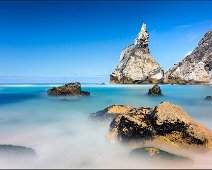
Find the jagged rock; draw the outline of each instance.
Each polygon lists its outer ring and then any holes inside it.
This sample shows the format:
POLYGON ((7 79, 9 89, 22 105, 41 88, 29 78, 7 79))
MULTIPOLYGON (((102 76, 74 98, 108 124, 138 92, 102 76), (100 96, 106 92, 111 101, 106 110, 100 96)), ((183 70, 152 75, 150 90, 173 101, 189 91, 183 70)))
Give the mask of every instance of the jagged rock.
POLYGON ((128 105, 112 105, 108 107, 95 113, 90 114, 89 117, 90 119, 95 120, 111 120, 115 118, 116 116, 121 115, 128 113, 129 110, 133 109, 133 107, 128 105))
POLYGON ((155 107, 155 109, 147 108, 135 108, 131 110, 126 114, 118 116, 111 122, 109 132, 107 135, 107 139, 112 142, 119 141, 129 145, 136 149, 136 148, 145 147, 145 145, 160 146, 160 149, 167 149, 168 147, 172 147, 176 149, 180 149, 200 151, 207 151, 212 149, 212 131, 203 125, 200 124, 195 121, 179 106, 168 102, 164 102, 155 107))
POLYGON ((150 90, 149 88, 148 94, 151 95, 162 95, 162 93, 159 85, 157 84, 155 84, 150 90))
POLYGON ((192 160, 188 158, 176 155, 159 149, 152 147, 144 147, 146 148, 142 148, 134 149, 134 150, 130 152, 130 155, 138 157, 143 157, 149 159, 159 159, 171 161, 181 161, 179 162, 184 161, 182 162, 187 161, 192 162, 192 160))
POLYGON ((210 100, 211 101, 212 100, 212 96, 208 96, 203 100, 210 100))
POLYGON ((212 31, 210 30, 211 31, 207 32, 198 44, 198 45, 192 53, 184 58, 182 61, 177 64, 176 64, 165 73, 164 79, 164 83, 179 84, 212 84, 212 31))
POLYGON ((112 143, 116 141, 116 140, 124 142, 130 141, 136 139, 150 139, 154 134, 155 133, 153 127, 152 127, 148 117, 153 110, 150 108, 133 108, 126 114, 125 112, 125 115, 120 115, 113 119, 113 120, 110 125, 109 133, 107 135, 107 139, 112 142, 112 143))
POLYGON ((81 84, 77 82, 76 83, 72 83, 66 84, 62 86, 56 87, 53 88, 48 90, 47 93, 50 95, 70 95, 77 96, 86 95, 90 95, 90 92, 82 91, 81 90, 81 84))
POLYGON ((162 81, 163 79, 164 72, 157 62, 154 59, 151 55, 148 46, 148 40, 149 36, 146 29, 146 24, 143 24, 140 32, 139 32, 138 36, 135 40, 134 44, 131 45, 123 50, 120 56, 120 59, 116 69, 115 70, 110 76, 110 82, 113 83, 133 84, 148 83, 157 83, 162 81))
POLYGON ((21 146, 9 145, 0 145, 0 158, 5 157, 3 158, 7 158, 8 156, 8 158, 15 157, 19 159, 20 158, 27 157, 27 158, 36 156, 36 152, 33 149, 21 146))

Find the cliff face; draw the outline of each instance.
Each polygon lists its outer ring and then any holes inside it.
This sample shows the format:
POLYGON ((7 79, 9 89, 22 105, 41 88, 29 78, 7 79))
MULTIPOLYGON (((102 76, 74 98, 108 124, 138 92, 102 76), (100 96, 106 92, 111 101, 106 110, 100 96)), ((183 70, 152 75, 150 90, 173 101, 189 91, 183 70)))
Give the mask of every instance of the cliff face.
POLYGON ((165 74, 164 81, 164 83, 183 84, 212 84, 212 32, 210 29, 210 31, 205 34, 205 35, 198 44, 198 45, 193 51, 190 55, 186 56, 182 61, 173 67, 168 70, 165 74))
POLYGON ((146 29, 146 25, 144 24, 143 23, 141 30, 138 35, 138 36, 135 40, 134 44, 124 49, 121 54, 120 57, 117 67, 112 73, 110 76, 110 82, 113 83, 133 84, 148 83, 157 83, 162 81, 163 79, 164 73, 162 69, 159 65, 154 59, 151 55, 148 46, 148 40, 149 36, 146 29))

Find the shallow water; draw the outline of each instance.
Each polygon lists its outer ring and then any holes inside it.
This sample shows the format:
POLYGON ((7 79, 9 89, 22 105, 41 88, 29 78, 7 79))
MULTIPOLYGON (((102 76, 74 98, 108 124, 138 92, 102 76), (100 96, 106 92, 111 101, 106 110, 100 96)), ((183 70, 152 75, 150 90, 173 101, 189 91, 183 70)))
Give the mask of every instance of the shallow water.
MULTIPOLYGON (((129 148, 116 144, 110 144, 105 139, 105 135, 109 127, 107 123, 97 122, 92 122, 86 118, 90 113, 95 112, 113 104, 127 104, 137 107, 146 106, 153 107, 161 102, 166 101, 181 105, 193 118, 212 129, 212 102, 202 100, 207 96, 212 94, 212 86, 161 85, 163 96, 157 97, 145 95, 152 85, 83 85, 81 89, 92 92, 90 97, 56 97, 48 96, 46 92, 52 85, 0 85, 0 125, 1 123, 0 133, 1 137, 0 144, 8 144, 21 145, 33 148, 37 154, 37 158, 32 160, 24 161, 4 160, 0 160, 0 168, 154 168, 173 167, 172 163, 162 163, 152 164, 147 161, 134 159, 129 156, 129 148)), ((180 167, 187 168, 212 168, 212 160, 208 155, 191 165, 184 165, 176 164, 174 168, 180 167)))

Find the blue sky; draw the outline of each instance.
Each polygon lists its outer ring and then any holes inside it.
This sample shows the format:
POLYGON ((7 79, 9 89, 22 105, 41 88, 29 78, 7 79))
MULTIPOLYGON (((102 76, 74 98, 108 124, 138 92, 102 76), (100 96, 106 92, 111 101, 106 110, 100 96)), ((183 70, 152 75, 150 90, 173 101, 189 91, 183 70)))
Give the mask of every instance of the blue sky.
POLYGON ((150 51, 158 63, 163 67, 165 71, 183 58, 186 54, 194 49, 204 34, 212 28, 212 2, 208 1, 151 1, 93 1, 81 1, 77 2, 71 1, 65 1, 61 2, 53 1, 38 2, 34 1, 28 2, 17 2, 13 1, 7 2, 0 1, 0 83, 8 82, 29 81, 42 82, 47 81, 46 76, 49 81, 61 81, 78 80, 87 82, 91 81, 90 77, 96 77, 102 81, 107 81, 111 72, 115 69, 121 52, 125 47, 133 43, 138 33, 143 22, 147 24, 147 28, 150 35, 149 44, 150 51))

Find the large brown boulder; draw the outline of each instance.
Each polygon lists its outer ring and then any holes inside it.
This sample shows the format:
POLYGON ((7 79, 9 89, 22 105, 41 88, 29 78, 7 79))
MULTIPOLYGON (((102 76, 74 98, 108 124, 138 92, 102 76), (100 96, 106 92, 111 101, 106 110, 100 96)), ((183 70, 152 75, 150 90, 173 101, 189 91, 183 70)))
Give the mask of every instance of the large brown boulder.
POLYGON ((57 87, 53 87, 53 88, 48 90, 47 93, 50 95, 71 95, 75 96, 90 95, 90 92, 82 91, 81 90, 81 84, 78 82, 74 83, 69 83, 62 86, 57 87))
POLYGON ((116 140, 124 142, 128 142, 132 140, 136 140, 141 139, 141 140, 146 139, 150 139, 154 134, 155 133, 153 127, 152 127, 148 117, 153 110, 150 108, 134 108, 129 111, 130 112, 123 114, 125 115, 120 115, 113 119, 113 120, 110 125, 109 134, 108 132, 107 137, 111 142, 115 142, 116 140))
POLYGON ((109 132, 107 135, 108 140, 112 142, 119 141, 128 144, 134 148, 144 147, 147 145, 155 146, 160 149, 166 149, 168 148, 189 150, 202 151, 207 151, 212 149, 212 131, 203 125, 199 123, 194 120, 179 106, 168 102, 165 102, 160 104, 153 109, 149 108, 138 108, 133 109, 126 114, 118 116, 111 122, 109 132))

